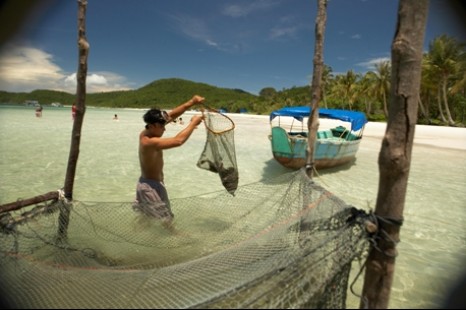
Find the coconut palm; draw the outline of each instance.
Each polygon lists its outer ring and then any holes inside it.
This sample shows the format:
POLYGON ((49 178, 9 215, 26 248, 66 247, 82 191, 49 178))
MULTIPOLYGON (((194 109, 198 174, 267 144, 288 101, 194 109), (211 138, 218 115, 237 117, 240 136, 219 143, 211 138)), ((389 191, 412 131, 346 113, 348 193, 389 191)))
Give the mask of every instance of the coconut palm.
POLYGON ((322 77, 321 83, 322 83, 321 87, 322 95, 321 94, 323 105, 324 103, 324 108, 328 108, 327 104, 326 95, 327 90, 333 78, 332 71, 333 71, 331 67, 327 65, 324 64, 323 68, 322 77))
POLYGON ((361 110, 363 106, 366 114, 369 115, 373 113, 373 104, 375 100, 374 89, 373 85, 374 85, 372 76, 373 72, 371 70, 365 74, 357 84, 358 102, 361 106, 361 108, 356 108, 361 110))
POLYGON ((384 61, 376 64, 375 67, 376 70, 372 76, 373 77, 374 87, 375 94, 378 99, 380 99, 383 104, 383 110, 386 118, 388 119, 388 112, 387 99, 390 89, 391 69, 391 65, 389 61, 384 61))
POLYGON ((361 77, 360 75, 355 73, 350 69, 345 75, 336 75, 335 82, 332 86, 332 92, 331 90, 332 95, 339 103, 343 104, 343 108, 347 108, 344 105, 348 104, 348 108, 351 110, 353 109, 353 105, 357 99, 357 85, 358 81, 361 77))
POLYGON ((464 97, 466 94, 466 43, 458 43, 458 46, 460 50, 459 53, 459 59, 458 63, 459 69, 457 73, 459 73, 455 76, 451 90, 451 94, 462 94, 464 97))
MULTIPOLYGON (((423 54, 422 67, 421 84, 419 102, 420 111, 428 124, 432 123, 431 122, 431 103, 437 96, 438 98, 439 90, 438 83, 435 82, 435 74, 431 68, 432 68, 429 64, 427 58, 428 58, 427 54, 423 54)), ((440 100, 436 100, 438 112, 442 122, 446 123, 446 119, 444 115, 440 100)))
POLYGON ((445 116, 449 125, 454 125, 454 121, 451 115, 450 108, 448 102, 448 92, 451 85, 451 78, 458 75, 461 69, 464 50, 462 50, 461 46, 454 38, 443 35, 434 39, 429 45, 429 51, 426 59, 427 63, 435 76, 436 76, 436 80, 439 86, 439 95, 443 104, 443 109, 445 113, 445 116))

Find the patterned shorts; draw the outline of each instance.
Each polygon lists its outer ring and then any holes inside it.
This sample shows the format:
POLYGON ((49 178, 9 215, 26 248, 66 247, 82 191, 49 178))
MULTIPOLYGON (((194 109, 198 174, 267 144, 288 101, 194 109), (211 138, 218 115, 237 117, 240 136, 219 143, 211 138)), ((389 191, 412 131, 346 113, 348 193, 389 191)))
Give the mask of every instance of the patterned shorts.
POLYGON ((132 206, 135 211, 141 212, 146 215, 149 216, 166 221, 170 221, 174 219, 174 215, 171 210, 167 192, 163 183, 150 179, 146 179, 141 177, 137 185, 136 192, 136 199, 132 206))

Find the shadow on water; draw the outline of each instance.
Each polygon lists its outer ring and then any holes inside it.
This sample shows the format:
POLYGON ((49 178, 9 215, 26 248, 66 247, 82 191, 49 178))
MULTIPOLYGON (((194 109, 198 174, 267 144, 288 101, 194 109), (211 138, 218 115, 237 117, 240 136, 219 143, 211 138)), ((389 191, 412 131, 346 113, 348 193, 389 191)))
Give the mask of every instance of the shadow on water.
MULTIPOLYGON (((290 173, 296 170, 287 168, 278 163, 275 159, 271 158, 265 164, 263 170, 262 177, 261 181, 265 181, 271 178, 273 178, 286 173, 290 173)), ((340 172, 351 169, 356 163, 356 158, 351 161, 345 164, 336 167, 318 170, 316 175, 322 176, 340 172)))
POLYGON ((356 163, 356 158, 353 159, 353 160, 345 164, 335 167, 325 169, 321 169, 317 170, 317 173, 322 176, 323 175, 327 175, 344 171, 351 169, 356 163))
POLYGON ((290 173, 296 170, 294 170, 287 168, 278 163, 275 159, 272 158, 265 162, 265 165, 262 173, 262 177, 261 181, 265 181, 269 179, 273 178, 286 173, 290 173))

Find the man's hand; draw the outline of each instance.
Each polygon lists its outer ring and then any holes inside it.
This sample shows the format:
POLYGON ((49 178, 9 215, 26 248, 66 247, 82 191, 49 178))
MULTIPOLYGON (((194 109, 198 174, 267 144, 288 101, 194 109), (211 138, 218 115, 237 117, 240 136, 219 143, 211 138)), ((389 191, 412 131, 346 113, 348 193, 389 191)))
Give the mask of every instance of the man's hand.
POLYGON ((199 104, 204 102, 205 98, 198 95, 194 95, 191 100, 194 106, 194 104, 199 104))
POLYGON ((191 118, 191 123, 195 124, 196 126, 200 124, 203 120, 205 118, 201 115, 196 115, 191 118))

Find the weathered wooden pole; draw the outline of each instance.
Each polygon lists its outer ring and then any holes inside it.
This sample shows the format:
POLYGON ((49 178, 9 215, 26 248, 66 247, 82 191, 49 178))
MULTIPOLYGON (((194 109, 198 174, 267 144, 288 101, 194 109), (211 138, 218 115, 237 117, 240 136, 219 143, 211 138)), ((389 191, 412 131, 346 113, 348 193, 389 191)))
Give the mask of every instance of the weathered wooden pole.
POLYGON ((400 228, 403 221, 403 212, 407 188, 415 129, 418 112, 418 101, 420 88, 422 55, 429 0, 399 0, 398 15, 395 36, 392 43, 392 66, 391 93, 388 122, 379 157, 379 183, 375 214, 379 219, 379 238, 376 247, 372 247, 367 261, 362 295, 359 308, 384 309, 388 307, 395 267, 395 261, 397 254, 396 246, 399 241, 400 228))
POLYGON ((316 18, 315 35, 315 43, 313 63, 313 75, 311 89, 311 101, 310 105, 311 111, 308 122, 308 142, 306 166, 306 174, 311 178, 313 177, 314 165, 314 156, 316 137, 318 129, 319 123, 318 117, 319 113, 318 109, 321 97, 321 92, 322 76, 324 68, 323 57, 323 46, 325 29, 327 17, 327 0, 318 0, 318 10, 316 18))
MULTIPOLYGON (((64 186, 64 195, 66 199, 71 201, 73 197, 73 188, 80 146, 81 130, 85 112, 86 83, 87 71, 87 61, 89 50, 89 45, 86 38, 86 29, 85 18, 86 14, 87 0, 78 0, 78 44, 79 56, 77 78, 76 116, 73 125, 71 140, 71 144, 64 186)), ((67 229, 69 222, 70 204, 65 204, 66 207, 60 209, 59 223, 58 238, 62 239, 66 238, 67 229)))
POLYGON ((3 213, 21 209, 21 208, 35 204, 41 203, 50 200, 58 200, 59 196, 59 195, 58 191, 53 191, 42 195, 31 198, 20 200, 14 202, 1 205, 0 206, 0 213, 3 213))

